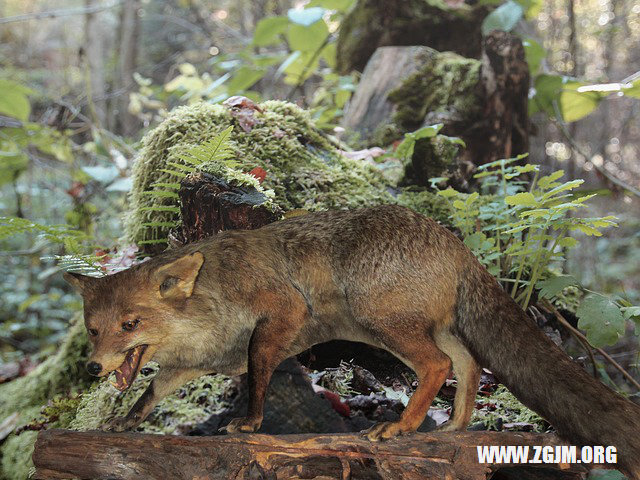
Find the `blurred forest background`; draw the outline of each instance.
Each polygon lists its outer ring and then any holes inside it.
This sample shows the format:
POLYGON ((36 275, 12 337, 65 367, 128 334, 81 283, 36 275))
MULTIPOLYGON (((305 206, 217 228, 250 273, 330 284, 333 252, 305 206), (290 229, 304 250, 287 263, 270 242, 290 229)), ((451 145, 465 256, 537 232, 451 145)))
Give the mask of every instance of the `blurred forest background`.
MULTIPOLYGON (((121 216, 127 205, 131 168, 142 136, 176 106, 203 101, 217 103, 237 94, 256 100, 285 98, 309 110, 320 129, 339 136, 342 114, 357 86, 361 73, 337 64, 336 43, 344 19, 354 7, 355 0, 230 0, 101 0, 0 0, 0 215, 39 223, 40 227, 0 238, 0 363, 19 367, 22 374, 51 352, 64 333, 73 311, 80 309, 80 299, 63 282, 54 255, 73 252, 87 237, 95 248, 111 248, 122 235, 121 216)), ((544 174, 563 168, 569 179, 584 178, 583 192, 601 194, 582 215, 594 217, 616 215, 620 227, 605 229, 604 235, 581 238, 581 248, 572 250, 561 269, 574 275, 584 287, 623 298, 626 305, 640 305, 640 99, 640 4, 632 0, 532 0, 505 3, 479 0, 488 10, 501 9, 492 19, 495 28, 513 30, 524 42, 531 71, 531 100, 548 101, 561 81, 586 91, 574 105, 549 101, 543 109, 540 101, 531 103, 532 132, 529 162, 541 165, 544 174)), ((637 347, 634 342, 616 353, 637 379, 637 347)), ((437 0, 427 2, 444 10, 465 6, 461 1, 437 0)), ((353 148, 374 147, 354 141, 353 148)))

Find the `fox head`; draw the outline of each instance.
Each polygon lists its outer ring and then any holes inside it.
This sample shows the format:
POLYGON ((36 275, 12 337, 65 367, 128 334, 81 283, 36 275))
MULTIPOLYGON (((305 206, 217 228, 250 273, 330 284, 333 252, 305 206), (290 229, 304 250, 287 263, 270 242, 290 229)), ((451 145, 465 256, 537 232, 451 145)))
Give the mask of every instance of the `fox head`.
POLYGON ((112 275, 98 278, 65 272, 64 277, 83 296, 85 324, 93 349, 86 368, 92 375, 104 376, 115 370, 119 387, 128 387, 142 365, 151 359, 171 334, 176 318, 192 295, 197 277, 204 261, 203 253, 195 252, 172 259, 168 262, 152 260, 112 275))

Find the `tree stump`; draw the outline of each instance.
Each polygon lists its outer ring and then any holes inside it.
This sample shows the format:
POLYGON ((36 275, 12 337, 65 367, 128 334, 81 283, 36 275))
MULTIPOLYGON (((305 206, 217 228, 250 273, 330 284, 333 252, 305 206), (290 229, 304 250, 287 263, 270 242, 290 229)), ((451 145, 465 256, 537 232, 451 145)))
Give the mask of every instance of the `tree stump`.
MULTIPOLYGON (((142 480, 146 479, 201 480, 291 480, 295 479, 338 480, 410 480, 441 479, 484 480, 499 470, 501 479, 554 479, 577 480, 584 477, 587 468, 580 465, 562 466, 541 464, 515 467, 509 464, 478 464, 477 445, 559 445, 557 437, 549 434, 477 432, 414 434, 379 443, 373 443, 358 435, 349 434, 272 436, 257 434, 202 437, 166 436, 143 434, 109 434, 101 432, 74 432, 62 430, 40 431, 35 447, 33 458, 36 469, 34 478, 41 480, 75 478, 99 480, 142 480)), ((533 449, 529 448, 529 459, 533 458, 533 449)))
POLYGON ((280 216, 262 205, 267 198, 254 188, 243 186, 232 185, 223 179, 219 178, 207 173, 198 172, 187 176, 182 180, 179 192, 182 223, 179 229, 171 234, 173 243, 184 244, 200 240, 224 230, 243 229, 255 229, 274 221, 280 216))
MULTIPOLYGON (((467 143, 459 159, 478 165, 502 158, 507 158, 527 151, 529 124, 527 108, 528 103, 529 73, 521 41, 510 33, 494 31, 485 38, 482 44, 482 58, 478 61, 463 58, 449 52, 441 53, 425 46, 394 46, 378 48, 367 64, 357 90, 346 109, 342 125, 349 130, 357 133, 364 139, 378 144, 382 138, 387 143, 394 139, 381 136, 381 132, 389 128, 396 137, 426 125, 444 123, 442 133, 462 138, 467 143)), ((412 179, 412 183, 427 185, 426 179, 412 179)))

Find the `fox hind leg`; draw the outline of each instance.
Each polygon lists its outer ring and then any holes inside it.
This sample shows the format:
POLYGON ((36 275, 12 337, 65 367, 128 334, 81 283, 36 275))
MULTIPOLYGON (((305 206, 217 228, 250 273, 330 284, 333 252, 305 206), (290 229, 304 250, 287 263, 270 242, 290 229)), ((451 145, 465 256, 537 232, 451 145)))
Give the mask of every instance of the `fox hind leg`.
POLYGON ((444 353, 448 355, 452 362, 453 368, 457 381, 457 387, 454 400, 453 413, 450 419, 438 428, 442 431, 455 431, 466 430, 470 420, 475 404, 475 399, 481 372, 481 368, 476 362, 467 349, 460 341, 460 340, 447 330, 439 332, 435 335, 435 341, 438 346, 444 353))
POLYGON ((403 338, 398 340, 397 345, 390 346, 396 354, 406 362, 416 373, 418 377, 418 387, 411 397, 407 406, 398 421, 379 423, 362 433, 371 441, 377 441, 391 438, 395 436, 414 431, 421 425, 435 396, 446 379, 451 369, 451 362, 448 356, 444 354, 430 338, 426 336, 414 339, 403 338))

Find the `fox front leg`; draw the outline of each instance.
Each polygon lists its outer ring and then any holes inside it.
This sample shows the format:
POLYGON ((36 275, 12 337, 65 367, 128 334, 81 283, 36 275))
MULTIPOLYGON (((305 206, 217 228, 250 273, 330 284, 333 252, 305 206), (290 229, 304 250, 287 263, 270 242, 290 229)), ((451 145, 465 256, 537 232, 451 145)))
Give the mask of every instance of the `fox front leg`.
POLYGON ((167 368, 161 368, 159 372, 125 417, 115 417, 103 426, 103 430, 118 432, 129 430, 134 428, 144 421, 158 403, 165 397, 186 383, 206 373, 198 370, 182 370, 167 368))
POLYGON ((303 326, 307 313, 304 303, 300 308, 291 308, 291 314, 261 320, 256 327, 249 342, 248 374, 249 402, 247 416, 233 419, 228 425, 219 429, 228 433, 249 433, 257 431, 260 427, 263 419, 263 409, 266 392, 273 372, 279 364, 289 356, 292 344, 303 326))

